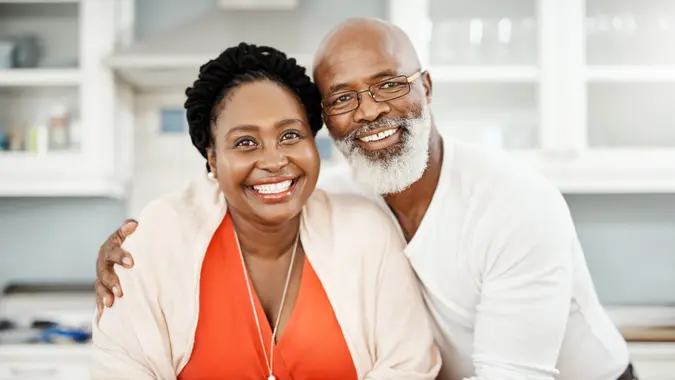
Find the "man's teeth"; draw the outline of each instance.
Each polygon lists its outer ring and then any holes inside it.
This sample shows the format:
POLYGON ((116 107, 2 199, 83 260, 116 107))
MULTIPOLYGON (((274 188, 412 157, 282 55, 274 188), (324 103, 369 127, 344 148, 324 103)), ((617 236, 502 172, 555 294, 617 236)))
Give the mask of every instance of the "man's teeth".
POLYGON ((372 142, 381 140, 392 135, 396 132, 397 128, 393 128, 395 129, 391 129, 385 130, 376 134, 365 136, 358 139, 364 142, 372 142))
POLYGON ((253 189, 258 192, 264 194, 274 194, 284 192, 288 190, 292 184, 292 180, 288 180, 273 184, 255 185, 253 187, 253 189))

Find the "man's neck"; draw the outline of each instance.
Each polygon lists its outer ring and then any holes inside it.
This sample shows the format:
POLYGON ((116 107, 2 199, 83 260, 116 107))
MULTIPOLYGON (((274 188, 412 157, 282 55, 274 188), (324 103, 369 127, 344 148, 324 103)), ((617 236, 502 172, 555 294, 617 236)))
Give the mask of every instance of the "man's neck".
POLYGON ((411 241, 420 225, 423 218, 430 204, 438 184, 442 167, 443 155, 443 146, 442 139, 435 127, 432 127, 429 144, 429 163, 427 168, 421 178, 404 191, 399 193, 383 196, 386 202, 395 215, 402 229, 407 241, 411 241))
POLYGON ((275 260, 291 250, 299 230, 300 219, 300 215, 289 221, 278 224, 267 224, 256 221, 251 218, 247 218, 234 210, 230 210, 232 221, 239 240, 240 248, 245 254, 250 255, 267 260, 275 260))

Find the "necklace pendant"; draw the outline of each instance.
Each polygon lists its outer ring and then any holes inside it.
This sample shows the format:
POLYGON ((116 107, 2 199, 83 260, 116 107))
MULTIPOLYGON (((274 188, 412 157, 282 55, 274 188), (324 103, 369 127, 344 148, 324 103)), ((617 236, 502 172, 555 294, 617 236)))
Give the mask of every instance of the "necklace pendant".
POLYGON ((274 375, 270 375, 267 379, 268 380, 276 380, 276 377, 274 375))

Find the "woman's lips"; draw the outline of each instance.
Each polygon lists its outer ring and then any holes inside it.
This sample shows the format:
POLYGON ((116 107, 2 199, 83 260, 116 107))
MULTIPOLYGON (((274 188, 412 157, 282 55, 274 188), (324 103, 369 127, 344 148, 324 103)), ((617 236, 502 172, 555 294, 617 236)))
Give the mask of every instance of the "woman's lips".
POLYGON ((275 182, 268 182, 246 187, 250 192, 265 203, 279 203, 285 201, 292 196, 299 180, 297 179, 288 179, 275 182))

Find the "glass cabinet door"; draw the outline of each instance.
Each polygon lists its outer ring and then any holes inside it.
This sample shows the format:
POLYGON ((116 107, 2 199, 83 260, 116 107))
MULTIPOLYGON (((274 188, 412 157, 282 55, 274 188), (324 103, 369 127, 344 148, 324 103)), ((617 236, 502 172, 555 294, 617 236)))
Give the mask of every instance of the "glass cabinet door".
POLYGON ((430 59, 431 66, 444 65, 535 65, 537 61, 537 22, 535 12, 535 0, 474 0, 470 1, 452 0, 430 0, 429 5, 429 18, 431 22, 430 59))
POLYGON ((675 97, 675 2, 668 0, 646 0, 637 2, 624 0, 586 0, 586 58, 588 78, 587 89, 587 131, 588 145, 592 148, 675 148, 675 109, 672 104, 675 97))
POLYGON ((537 38, 538 34, 536 0, 475 0, 470 2, 459 0, 429 0, 426 9, 426 21, 429 30, 425 50, 428 55, 426 59, 434 86, 432 107, 437 125, 442 134, 496 148, 511 149, 533 149, 539 146, 538 74, 537 65, 538 59, 537 38))

